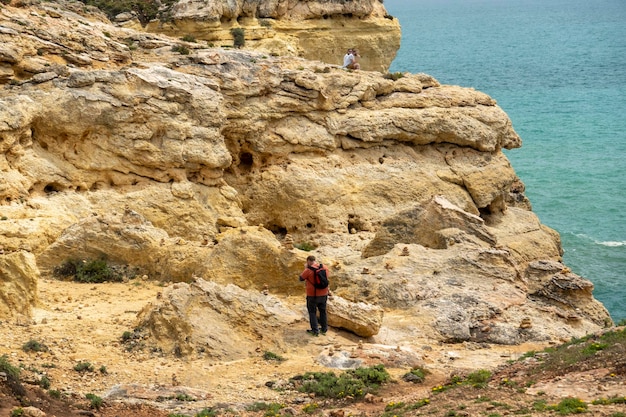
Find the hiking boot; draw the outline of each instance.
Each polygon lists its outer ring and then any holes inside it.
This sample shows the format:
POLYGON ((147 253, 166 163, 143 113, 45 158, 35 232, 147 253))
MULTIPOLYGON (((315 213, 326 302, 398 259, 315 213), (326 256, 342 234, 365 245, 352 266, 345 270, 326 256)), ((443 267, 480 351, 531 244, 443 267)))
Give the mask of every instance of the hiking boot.
POLYGON ((319 336, 319 332, 312 330, 306 330, 307 333, 313 336, 319 336))
POLYGON ((319 332, 323 335, 326 335, 327 334, 327 330, 322 330, 319 332))

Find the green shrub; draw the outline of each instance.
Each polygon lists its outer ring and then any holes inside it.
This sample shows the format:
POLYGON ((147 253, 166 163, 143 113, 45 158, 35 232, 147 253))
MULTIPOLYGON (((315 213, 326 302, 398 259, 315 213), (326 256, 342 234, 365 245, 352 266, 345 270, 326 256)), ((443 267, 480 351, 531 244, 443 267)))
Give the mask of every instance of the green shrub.
POLYGON ((596 405, 600 405, 621 404, 626 404, 626 396, 624 397, 611 397, 606 399, 602 398, 597 400, 592 401, 592 404, 596 405))
POLYGON ((17 407, 11 411, 10 417, 20 417, 24 415, 24 412, 23 408, 19 407, 17 407))
POLYGON ((272 23, 271 23, 270 19, 259 19, 259 25, 263 27, 270 28, 272 27, 272 23))
POLYGON ((112 21, 116 15, 125 12, 135 12, 139 21, 144 26, 152 20, 158 18, 162 20, 167 19, 167 15, 172 5, 178 0, 81 0, 84 4, 96 7, 103 11, 112 21))
POLYGON ((22 346, 22 350, 26 352, 31 352, 29 351, 37 352, 41 352, 48 351, 48 347, 46 345, 39 342, 31 339, 22 346))
POLYGON ((216 411, 210 408, 207 408, 200 411, 200 412, 195 415, 195 417, 216 417, 217 415, 216 411))
POLYGON ((416 367, 418 368, 413 368, 407 373, 403 375, 403 379, 406 381, 414 383, 423 383, 425 379, 426 375, 428 375, 429 371, 420 367, 416 367))
POLYGON ((78 372, 92 372, 95 370, 94 369, 91 363, 81 361, 76 364, 73 369, 78 372))
POLYGON ((53 390, 48 390, 48 395, 53 398, 60 399, 61 397, 61 392, 58 390, 51 389, 53 390))
POLYGON ((234 44, 232 45, 236 48, 240 48, 244 46, 245 46, 245 32, 243 28, 231 28, 231 33, 234 39, 234 44))
POLYGON ((196 41, 195 37, 191 35, 187 34, 181 38, 181 40, 186 42, 195 43, 196 41))
POLYGON ((479 388, 483 388, 487 386, 487 383, 491 377, 491 372, 487 370, 478 370, 471 373, 466 377, 466 382, 474 387, 479 388))
POLYGON ((550 408, 556 411, 561 415, 578 414, 586 412, 588 407, 586 403, 580 399, 576 398, 569 397, 560 401, 557 405, 550 408))
POLYGON ((319 408, 319 404, 315 402, 311 402, 313 403, 309 403, 304 406, 302 411, 307 414, 310 414, 314 412, 319 408))
POLYGON ((267 361, 274 361, 281 362, 286 360, 285 358, 279 355, 269 351, 265 351, 263 355, 263 359, 267 361))
POLYGON ((19 380, 20 373, 20 369, 10 364, 7 355, 3 355, 1 356, 0 357, 0 372, 4 373, 9 377, 15 380, 19 380))
POLYGON ((375 392, 381 384, 388 381, 390 377, 382 364, 367 368, 361 368, 347 371, 338 376, 331 372, 308 372, 301 376, 302 383, 299 389, 302 392, 313 393, 317 396, 331 398, 344 398, 349 396, 355 398, 361 398, 370 392, 375 392))
POLYGON ((74 281, 86 283, 119 282, 122 281, 122 276, 111 268, 105 259, 89 260, 84 260, 70 259, 54 269, 53 274, 58 277, 64 278, 73 277, 74 281))
POLYGON ((190 49, 185 46, 181 45, 176 45, 172 47, 172 51, 175 52, 179 53, 182 55, 189 55, 190 53, 190 49))
POLYGON ((395 72, 393 73, 386 73, 383 77, 390 80, 395 81, 399 79, 404 77, 404 73, 400 72, 395 72))
POLYGON ((103 403, 103 399, 100 397, 94 394, 89 393, 85 395, 87 399, 90 400, 90 408, 93 409, 98 410, 102 407, 103 403))
POLYGON ((39 382, 39 386, 44 389, 49 389, 51 384, 51 382, 50 380, 46 375, 42 376, 39 382))
POLYGON ((600 343, 594 342, 588 345, 584 348, 582 349, 582 353, 587 356, 590 356, 608 347, 608 344, 604 343, 600 343))
POLYGON ((295 248, 305 251, 311 251, 315 249, 316 247, 317 246, 312 243, 308 242, 302 242, 304 243, 294 244, 294 247, 297 247, 295 248))
POLYGON ((258 412, 259 411, 265 411, 264 416, 267 417, 273 417, 279 415, 279 411, 285 407, 285 405, 277 403, 256 402, 246 407, 246 411, 258 412))
POLYGON ((181 401, 187 401, 191 402, 192 401, 196 401, 196 399, 186 394, 182 393, 176 395, 176 400, 181 401))

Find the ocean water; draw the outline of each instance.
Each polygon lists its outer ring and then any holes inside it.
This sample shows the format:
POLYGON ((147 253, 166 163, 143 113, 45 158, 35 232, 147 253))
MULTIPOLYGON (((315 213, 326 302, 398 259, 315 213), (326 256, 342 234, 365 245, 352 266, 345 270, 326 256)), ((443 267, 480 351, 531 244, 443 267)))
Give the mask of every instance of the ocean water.
POLYGON ((594 296, 606 306, 615 321, 626 319, 626 0, 386 0, 384 4, 389 14, 398 18, 402 28, 402 45, 389 71, 427 72, 443 83, 475 88, 488 94, 507 112, 523 142, 522 148, 505 152, 518 175, 526 185, 526 193, 542 223, 558 231, 561 235, 565 262, 573 271, 595 283, 594 296))

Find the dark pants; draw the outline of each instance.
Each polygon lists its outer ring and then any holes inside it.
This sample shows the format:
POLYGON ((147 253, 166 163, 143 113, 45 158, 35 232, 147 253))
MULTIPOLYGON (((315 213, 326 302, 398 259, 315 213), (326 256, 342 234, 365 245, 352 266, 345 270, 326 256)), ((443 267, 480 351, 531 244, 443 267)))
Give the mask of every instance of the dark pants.
POLYGON ((328 328, 326 307, 327 301, 327 295, 323 296, 307 296, 307 308, 309 315, 309 319, 311 328, 314 332, 318 332, 321 329, 322 332, 326 332, 328 328), (317 310, 319 310, 319 329, 318 326, 317 310))

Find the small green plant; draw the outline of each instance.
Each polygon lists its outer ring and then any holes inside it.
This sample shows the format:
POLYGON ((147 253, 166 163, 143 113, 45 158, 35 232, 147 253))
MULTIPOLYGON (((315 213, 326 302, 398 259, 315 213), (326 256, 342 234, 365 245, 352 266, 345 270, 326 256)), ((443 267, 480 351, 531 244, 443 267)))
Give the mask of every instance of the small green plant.
POLYGON ((612 413, 609 417, 626 417, 626 414, 622 412, 614 412, 616 413, 612 413))
POLYGON ((234 40, 233 47, 234 47, 238 49, 243 47, 244 45, 245 47, 245 32, 243 28, 232 28, 231 31, 234 40))
POLYGON ((582 349, 582 353, 587 356, 590 356, 608 347, 608 344, 604 343, 593 342, 584 348, 582 349))
POLYGON ((389 79, 390 80, 395 81, 399 79, 404 77, 404 73, 400 72, 395 72, 393 73, 388 73, 383 76, 385 79, 389 79))
POLYGON ((415 367, 417 368, 412 368, 409 372, 403 375, 403 379, 406 381, 414 383, 423 383, 426 377, 430 372, 429 371, 425 369, 420 367, 415 367))
POLYGON ((48 347, 44 344, 32 339, 31 339, 22 346, 22 350, 26 352, 43 352, 48 351, 48 347))
POLYGON ((542 399, 543 400, 538 400, 534 402, 532 406, 533 410, 538 411, 544 411, 548 409, 548 406, 547 401, 542 399))
POLYGON ((107 369, 105 365, 103 365, 99 368, 99 372, 103 375, 107 375, 108 373, 107 369))
POLYGON ((171 50, 174 52, 176 52, 182 55, 189 55, 190 53, 190 49, 187 47, 183 45, 174 45, 171 50))
POLYGON ((578 398, 569 397, 560 401, 557 405, 551 407, 549 408, 556 411, 561 415, 578 414, 583 413, 587 411, 588 406, 585 402, 578 398))
POLYGON ((592 401, 592 404, 596 405, 600 405, 621 404, 626 404, 626 396, 624 397, 618 397, 602 398, 592 401))
POLYGON ((3 220, 8 220, 8 217, 6 216, 2 216, 1 215, 0 220, 5 221, 3 220))
POLYGON ((214 410, 210 408, 207 408, 200 411, 200 412, 195 415, 195 417, 215 417, 217 416, 217 412, 214 410))
POLYGON ((282 362, 286 360, 285 358, 281 356, 270 351, 265 351, 263 355, 263 359, 267 361, 273 361, 282 362))
POLYGON ((385 412, 404 408, 405 407, 405 403, 403 402, 389 402, 385 407, 385 412))
POLYGON ((272 26, 272 24, 270 20, 268 19, 259 19, 259 25, 266 28, 271 28, 272 26))
POLYGON ((471 373, 468 375, 466 380, 468 384, 469 384, 476 388, 482 388, 486 387, 488 382, 491 377, 491 372, 487 370, 482 369, 471 373))
POLYGON ((23 408, 19 407, 17 407, 11 411, 10 417, 20 417, 24 415, 24 412, 23 408))
POLYGON ((105 37, 110 38, 111 38, 111 34, 107 31, 104 31, 102 32, 105 37))
POLYGON ((15 380, 19 380, 20 373, 20 369, 10 364, 7 355, 4 355, 0 356, 0 372, 6 373, 7 377, 10 377, 15 380))
POLYGON ((186 42, 195 43, 196 41, 195 37, 191 35, 187 34, 181 38, 181 40, 186 42))
POLYGON ((58 399, 62 398, 61 397, 61 392, 58 390, 50 389, 52 390, 48 390, 48 395, 53 398, 58 399))
POLYGON ((314 412, 319 408, 319 404, 315 402, 314 402, 306 404, 303 408, 303 412, 307 414, 310 414, 314 412))
POLYGON ((379 388, 381 384, 388 381, 390 377, 382 364, 367 368, 360 368, 346 371, 338 376, 331 372, 308 372, 297 378, 303 380, 299 390, 302 392, 313 393, 317 396, 338 399, 348 397, 361 398, 366 394, 370 392, 374 392, 379 388))
POLYGON ((64 278, 73 277, 74 281, 86 283, 119 282, 122 281, 122 276, 114 271, 108 264, 105 259, 89 260, 85 260, 69 259, 62 264, 54 268, 53 274, 58 277, 64 278))
POLYGON ((294 245, 295 248, 305 251, 311 251, 315 249, 316 247, 317 246, 312 243, 308 242, 302 242, 304 243, 299 243, 294 245))
POLYGON ((95 394, 89 393, 85 395, 87 399, 90 400, 90 407, 91 409, 100 410, 103 404, 103 399, 95 394))
POLYGON ((93 366, 90 362, 82 361, 76 364, 73 369, 78 372, 91 372, 95 371, 93 366))
POLYGON ((265 411, 264 416, 267 417, 273 417, 279 415, 279 411, 285 407, 285 404, 274 403, 256 402, 246 407, 246 411, 258 412, 259 411, 265 411))
POLYGON ((39 381, 39 386, 44 389, 49 389, 51 384, 51 383, 50 379, 46 376, 44 374, 39 381))
POLYGON ((192 401, 196 401, 196 399, 184 393, 182 393, 176 395, 176 400, 181 401, 187 401, 191 402, 192 401))

